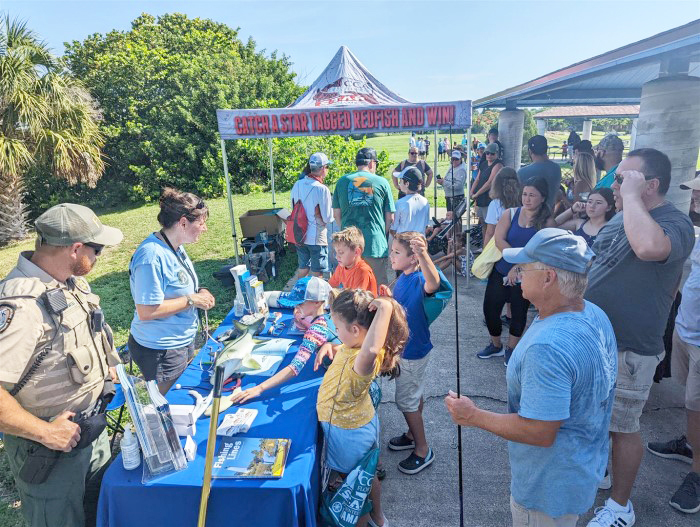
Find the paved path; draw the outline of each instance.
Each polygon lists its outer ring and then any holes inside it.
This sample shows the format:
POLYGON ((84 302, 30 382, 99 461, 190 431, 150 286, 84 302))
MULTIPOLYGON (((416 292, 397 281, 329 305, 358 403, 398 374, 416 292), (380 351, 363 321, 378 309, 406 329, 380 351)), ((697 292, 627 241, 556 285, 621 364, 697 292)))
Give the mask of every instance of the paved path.
MULTIPOLYGON (((383 399, 380 409, 382 445, 381 456, 388 471, 383 487, 383 504, 392 527, 443 527, 459 525, 457 431, 442 401, 448 390, 456 387, 455 326, 454 308, 449 306, 431 328, 435 348, 428 368, 425 413, 427 436, 436 455, 436 461, 420 474, 409 476, 399 472, 396 466, 409 452, 392 452, 385 447, 389 438, 405 431, 405 422, 393 402, 394 390, 393 383, 382 379, 383 399)), ((462 430, 464 482, 465 527, 502 527, 510 525, 509 498, 510 472, 505 441, 481 430, 466 428, 462 430)), ((487 343, 487 332, 483 322, 481 307, 485 285, 472 278, 468 289, 460 276, 459 291, 459 320, 462 393, 472 397, 481 407, 498 412, 506 411, 505 368, 501 359, 479 360, 474 355, 487 343)), ((681 462, 664 460, 646 452, 632 497, 637 516, 636 527, 687 527, 700 525, 700 514, 685 516, 670 507, 668 501, 691 466, 681 462)), ((652 394, 642 417, 643 441, 665 440, 685 432, 682 390, 671 380, 667 379, 653 387, 652 394)), ((609 495, 609 491, 599 491, 595 506, 599 506, 609 495)), ((592 511, 577 523, 585 527, 592 511)))

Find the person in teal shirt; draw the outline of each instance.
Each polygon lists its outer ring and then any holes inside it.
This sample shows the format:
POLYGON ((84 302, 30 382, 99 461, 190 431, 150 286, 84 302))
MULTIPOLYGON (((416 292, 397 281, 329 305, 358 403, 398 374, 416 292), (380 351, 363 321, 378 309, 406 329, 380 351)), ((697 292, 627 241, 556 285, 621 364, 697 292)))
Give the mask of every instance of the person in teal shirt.
POLYGON ((595 186, 596 189, 603 188, 611 188, 614 181, 616 170, 622 159, 624 149, 624 145, 621 139, 616 134, 607 134, 595 148, 595 158, 596 168, 606 173, 595 186))
POLYGON ((363 257, 372 268, 378 284, 387 284, 388 245, 387 236, 392 223, 395 209, 391 188, 387 180, 375 174, 378 163, 376 149, 366 147, 359 150, 356 156, 357 171, 343 176, 337 182, 333 195, 332 204, 335 221, 343 229, 350 226, 357 226, 364 236, 365 246, 363 257))

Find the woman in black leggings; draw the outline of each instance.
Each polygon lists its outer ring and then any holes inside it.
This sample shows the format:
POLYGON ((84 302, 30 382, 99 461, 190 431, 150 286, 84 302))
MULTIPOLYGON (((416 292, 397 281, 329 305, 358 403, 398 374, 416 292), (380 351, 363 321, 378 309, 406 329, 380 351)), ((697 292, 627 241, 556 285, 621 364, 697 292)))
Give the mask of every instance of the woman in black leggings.
MULTIPOLYGON (((522 297, 522 291, 513 266, 502 259, 495 264, 488 280, 483 303, 484 314, 491 341, 477 356, 483 359, 505 355, 506 364, 525 329, 530 302, 522 297), (510 335, 505 351, 501 341, 502 322, 500 317, 503 307, 508 300, 511 302, 511 310, 512 316, 509 328, 510 335)), ((502 251, 506 248, 512 247, 516 248, 523 247, 540 228, 554 226, 550 210, 546 203, 548 186, 544 178, 534 177, 526 182, 522 191, 522 207, 510 209, 504 212, 497 225, 494 235, 496 246, 502 251)))

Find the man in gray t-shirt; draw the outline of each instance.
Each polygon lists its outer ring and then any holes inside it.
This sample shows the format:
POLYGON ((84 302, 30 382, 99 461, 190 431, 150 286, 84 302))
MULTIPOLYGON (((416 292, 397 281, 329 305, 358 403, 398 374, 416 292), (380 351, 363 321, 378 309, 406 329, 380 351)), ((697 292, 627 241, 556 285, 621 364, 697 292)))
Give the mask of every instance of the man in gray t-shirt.
POLYGON ((519 169, 517 173, 521 186, 524 186, 527 181, 534 177, 542 177, 547 183, 548 190, 547 203, 551 210, 553 209, 557 192, 559 191, 561 182, 561 171, 560 166, 549 159, 547 154, 548 148, 548 144, 546 138, 540 135, 532 136, 528 141, 528 150, 532 163, 519 169))
POLYGON ((680 282, 683 264, 693 248, 694 232, 690 219, 665 200, 671 177, 671 163, 666 155, 654 149, 640 149, 631 152, 619 165, 612 188, 619 213, 601 230, 592 248, 596 256, 590 272, 585 298, 603 309, 611 321, 618 345, 618 377, 610 429, 613 451, 611 496, 589 525, 610 525, 616 518, 620 525, 631 525, 635 520, 634 510, 629 500, 636 475, 642 459, 643 448, 639 431, 639 418, 648 397, 656 367, 664 355, 663 337, 672 302, 680 282))

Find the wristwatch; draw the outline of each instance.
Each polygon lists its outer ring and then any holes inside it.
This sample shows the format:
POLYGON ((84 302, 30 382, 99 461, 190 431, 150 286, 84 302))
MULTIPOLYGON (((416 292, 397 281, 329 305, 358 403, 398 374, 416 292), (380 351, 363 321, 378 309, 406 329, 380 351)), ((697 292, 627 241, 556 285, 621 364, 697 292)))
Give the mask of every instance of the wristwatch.
POLYGON ((190 307, 194 306, 194 302, 190 294, 186 294, 185 296, 187 300, 188 307, 190 307))

